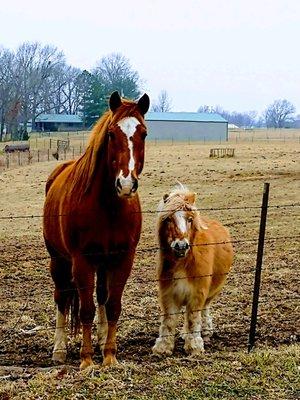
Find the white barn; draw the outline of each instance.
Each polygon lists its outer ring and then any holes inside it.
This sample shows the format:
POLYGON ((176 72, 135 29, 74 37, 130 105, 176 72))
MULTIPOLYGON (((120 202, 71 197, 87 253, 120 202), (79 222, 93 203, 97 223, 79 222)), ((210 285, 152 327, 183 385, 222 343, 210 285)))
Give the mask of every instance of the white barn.
POLYGON ((184 112, 148 112, 145 117, 148 130, 148 140, 164 140, 187 141, 228 141, 228 122, 218 114, 210 113, 184 112))

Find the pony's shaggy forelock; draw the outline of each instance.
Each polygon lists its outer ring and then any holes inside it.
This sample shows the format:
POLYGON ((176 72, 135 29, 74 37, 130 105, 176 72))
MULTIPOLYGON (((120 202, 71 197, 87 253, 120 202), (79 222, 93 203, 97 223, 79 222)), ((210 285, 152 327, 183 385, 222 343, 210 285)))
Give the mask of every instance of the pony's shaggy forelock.
POLYGON ((184 185, 178 183, 172 190, 165 201, 163 198, 159 203, 157 211, 158 211, 158 216, 160 220, 164 220, 179 210, 190 211, 195 211, 196 213, 196 208, 194 204, 192 204, 185 199, 194 194, 184 185))

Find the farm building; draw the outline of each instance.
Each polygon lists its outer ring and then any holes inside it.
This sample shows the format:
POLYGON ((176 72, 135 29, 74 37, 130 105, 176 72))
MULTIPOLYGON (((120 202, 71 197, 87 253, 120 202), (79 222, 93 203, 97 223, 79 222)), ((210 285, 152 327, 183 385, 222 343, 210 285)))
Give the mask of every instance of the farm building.
POLYGON ((83 128, 83 122, 81 118, 77 115, 65 114, 40 114, 35 120, 36 130, 41 131, 62 131, 79 130, 83 128))
POLYGON ((148 139, 188 141, 204 140, 211 141, 228 141, 228 123, 224 118, 217 114, 211 113, 183 112, 148 112, 145 117, 148 130, 148 139))

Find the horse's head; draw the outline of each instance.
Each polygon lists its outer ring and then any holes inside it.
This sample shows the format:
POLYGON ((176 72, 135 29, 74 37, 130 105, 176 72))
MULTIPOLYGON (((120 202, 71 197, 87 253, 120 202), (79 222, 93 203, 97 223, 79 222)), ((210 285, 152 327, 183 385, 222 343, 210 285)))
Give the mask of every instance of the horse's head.
POLYGON ((146 93, 135 103, 127 101, 122 101, 117 91, 111 95, 109 103, 112 114, 111 122, 108 127, 108 159, 109 167, 113 177, 116 191, 119 197, 128 197, 132 196, 136 193, 138 186, 138 180, 139 176, 142 171, 144 163, 144 149, 147 132, 144 120, 144 116, 149 107, 149 98, 146 93))
POLYGON ((195 200, 196 194, 191 192, 190 193, 185 187, 182 191, 176 189, 173 193, 164 195, 163 200, 160 202, 158 211, 161 215, 159 217, 159 233, 162 246, 170 250, 175 257, 185 257, 188 253, 196 231, 207 228, 206 223, 205 225, 195 207, 195 200))

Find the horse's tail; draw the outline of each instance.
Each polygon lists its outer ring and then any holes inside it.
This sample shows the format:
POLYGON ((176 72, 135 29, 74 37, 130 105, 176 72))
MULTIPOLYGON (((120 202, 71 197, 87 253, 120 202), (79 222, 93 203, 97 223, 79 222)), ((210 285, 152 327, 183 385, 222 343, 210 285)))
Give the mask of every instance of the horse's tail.
POLYGON ((80 327, 79 307, 79 296, 77 288, 74 287, 74 291, 73 289, 70 301, 71 324, 71 333, 74 337, 75 336, 79 333, 80 327))

